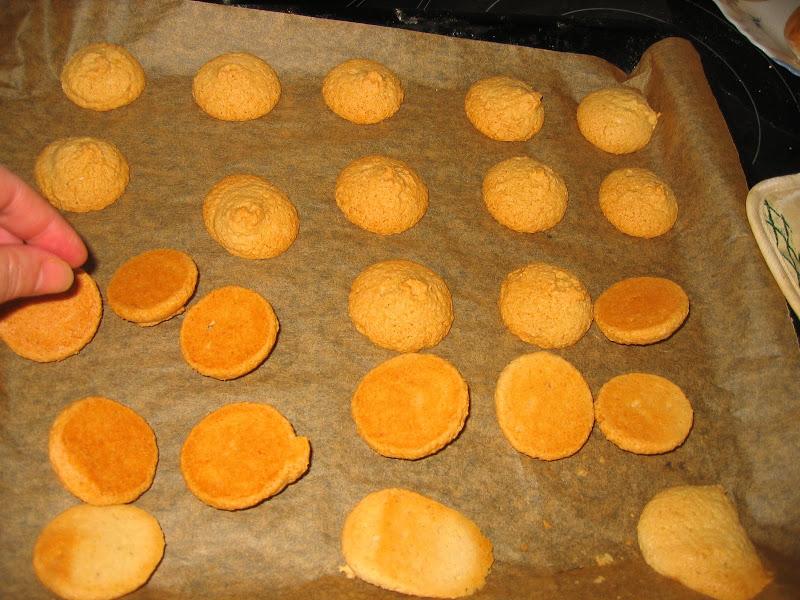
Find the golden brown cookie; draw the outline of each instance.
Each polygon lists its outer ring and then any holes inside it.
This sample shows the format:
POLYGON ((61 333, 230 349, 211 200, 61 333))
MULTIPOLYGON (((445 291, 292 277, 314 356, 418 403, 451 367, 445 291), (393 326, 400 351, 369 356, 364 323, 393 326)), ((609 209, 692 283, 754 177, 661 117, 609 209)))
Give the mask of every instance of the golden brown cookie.
POLYGON ((573 455, 585 444, 591 432, 594 421, 594 413, 590 389, 580 372, 566 360, 549 352, 538 352, 519 356, 504 368, 498 380, 495 393, 496 414, 501 430, 514 448, 518 451, 534 458, 546 460, 555 460, 573 455))
POLYGON ((691 430, 693 419, 693 408, 680 387, 660 376, 643 373, 628 373, 613 378, 604 384, 597 396, 595 407, 595 419, 607 439, 622 449, 639 454, 658 454, 671 451, 683 443, 691 430))
POLYGON ((524 82, 507 76, 494 76, 475 82, 468 91, 465 98, 465 109, 467 117, 475 128, 489 138, 500 141, 524 141, 529 139, 541 129, 544 121, 544 109, 541 95, 524 82))
POLYGON ((453 319, 452 299, 446 284, 441 277, 423 265, 407 260, 388 260, 376 263, 364 270, 353 282, 349 296, 349 314, 357 330, 379 346, 400 352, 414 352, 437 345, 449 332, 453 319))
POLYGON ((78 268, 72 287, 68 291, 58 294, 16 300, 0 307, 0 337, 12 351, 25 358, 39 362, 49 362, 62 360, 77 353, 91 341, 99 326, 102 314, 102 301, 96 282, 86 273, 78 268))
POLYGON ((689 311, 689 298, 679 285, 668 279, 656 277, 636 277, 622 280, 614 284, 604 291, 597 299, 594 306, 594 318, 598 327, 608 339, 617 343, 642 345, 655 343, 671 336, 684 323, 689 311))
POLYGON ((182 323, 180 337, 181 350, 186 362, 201 374, 221 380, 230 380, 251 372, 265 360, 275 344, 279 327, 277 318, 269 302, 252 290, 237 286, 228 286, 215 289, 202 298, 188 310, 182 323))
POLYGON ((335 191, 336 203, 348 220, 365 230, 383 235, 400 233, 414 226, 426 212, 428 205, 428 191, 426 185, 413 169, 400 160, 378 155, 374 155, 357 159, 345 167, 337 179, 335 191))
POLYGON ((532 233, 541 231, 554 227, 562 218, 567 207, 568 192, 563 178, 551 168, 528 157, 515 157, 503 161, 493 166, 487 173, 483 181, 482 191, 484 203, 492 216, 501 224, 517 232, 532 233))
POLYGON ((75 53, 64 66, 60 78, 63 91, 72 102, 81 107, 98 111, 106 111, 127 105, 139 97, 145 86, 145 74, 139 62, 123 47, 108 43, 96 43, 85 46, 75 53))
POLYGON ((55 517, 42 531, 36 543, 33 554, 33 565, 35 573, 44 586, 62 598, 73 600, 106 600, 120 597, 134 591, 145 584, 157 567, 164 554, 164 537, 158 521, 144 510, 131 505, 97 506, 82 504, 70 508, 55 517))
POLYGON ((581 282, 569 271, 544 263, 532 263, 510 273, 501 286, 499 304, 502 320, 508 329, 523 340, 543 348, 561 348, 572 345, 582 338, 591 325, 592 317, 592 307, 591 298, 581 282))
POLYGON ((115 313, 122 318, 142 326, 153 326, 183 312, 185 306, 195 289, 198 276, 197 268, 193 260, 186 254, 177 250, 164 248, 147 251, 131 258, 121 265, 111 278, 107 290, 107 298, 110 306, 115 313))
POLYGON ((457 511, 419 494, 403 489, 384 489, 367 495, 352 510, 347 517, 342 532, 342 550, 347 564, 357 577, 376 586, 410 595, 440 598, 456 598, 471 595, 483 587, 493 561, 492 544, 481 532, 475 523, 457 511))
POLYGON ((676 198, 670 186, 651 171, 640 168, 623 168, 611 172, 602 182, 599 191, 599 201, 601 209, 607 220, 620 231, 634 237, 652 238, 668 232, 677 220, 678 207, 676 198))
POLYGON ((49 456, 52 467, 66 489, 85 502, 95 505, 123 504, 133 501, 149 488, 153 480, 158 460, 158 449, 153 431, 144 419, 131 409, 110 399, 99 397, 87 397, 71 404, 61 412, 54 422, 49 435, 49 456))
POLYGON ((278 256, 289 248, 297 237, 299 222, 297 211, 284 193, 265 179, 252 175, 236 174, 225 177, 214 186, 206 196, 203 207, 203 219, 209 234, 231 254, 247 259, 263 259, 278 256))
POLYGON ((129 167, 127 161, 120 151, 111 143, 91 137, 73 137, 56 140, 43 149, 36 160, 35 169, 35 179, 44 196, 57 208, 67 211, 78 212, 85 212, 103 209, 117 200, 123 193, 129 181, 129 167))
POLYGON ((191 431, 182 448, 180 464, 185 481, 192 493, 205 503, 218 509, 233 510, 248 508, 278 493, 308 470, 310 451, 308 438, 296 436, 291 424, 272 406, 246 402, 226 405, 205 417, 191 431))
POLYGON ((771 582, 773 576, 765 570, 752 544, 740 522, 735 507, 721 486, 704 486, 679 486, 664 490, 651 499, 642 511, 638 524, 638 543, 646 563, 660 574, 676 580, 693 590, 719 600, 750 600, 771 582))
POLYGON ((615 86, 594 91, 586 96, 579 104, 577 110, 577 119, 579 130, 588 141, 600 149, 613 154, 628 154, 639 150, 647 145, 656 126, 659 114, 652 109, 643 95, 633 88, 622 86, 615 86))
POLYGON ((400 107, 404 98, 404 91, 400 80, 395 73, 380 63, 366 59, 350 59, 336 66, 327 74, 323 82, 322 93, 326 105, 337 115, 356 124, 374 124, 393 116, 400 107))
POLYGON ((192 92, 195 101, 204 112, 214 118, 225 121, 245 121, 255 119, 265 115, 271 111, 277 103, 281 94, 281 87, 277 75, 270 65, 258 57, 248 53, 239 52, 220 55, 204 64, 198 71, 193 79, 192 92))
POLYGON ((371 370, 360 382, 352 398, 351 409, 359 434, 370 447, 383 456, 407 459, 419 459, 435 453, 453 440, 462 429, 469 410, 469 396, 467 384, 456 368, 446 360, 430 354, 402 354, 386 361, 371 370))

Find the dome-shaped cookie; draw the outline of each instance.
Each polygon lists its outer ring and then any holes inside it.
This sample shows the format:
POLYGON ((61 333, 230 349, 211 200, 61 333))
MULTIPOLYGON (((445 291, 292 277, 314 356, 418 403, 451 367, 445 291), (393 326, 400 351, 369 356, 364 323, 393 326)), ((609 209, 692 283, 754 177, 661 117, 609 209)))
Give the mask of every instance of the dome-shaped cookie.
POLYGON ((525 82, 506 76, 496 76, 477 81, 469 89, 465 98, 465 109, 467 117, 475 128, 489 138, 500 141, 524 141, 529 139, 541 129, 544 121, 544 110, 541 94, 535 91, 525 82))
POLYGON ((578 126, 583 136, 594 145, 604 151, 615 154, 625 154, 634 152, 646 146, 650 140, 659 116, 649 105, 643 95, 631 87, 617 86, 598 90, 587 95, 578 105, 577 114, 578 126))
POLYGON ((604 216, 620 231, 633 237, 652 238, 663 234, 671 229, 677 219, 678 207, 676 198, 670 186, 653 172, 642 168, 623 168, 612 171, 602 182, 599 191, 599 203, 604 216))
POLYGON ((387 260, 368 267, 353 282, 349 297, 349 314, 357 330, 379 346, 400 352, 413 352, 436 345, 447 335, 453 320, 453 313, 451 295, 444 280, 428 268, 408 260, 387 260))
POLYGON ((404 91, 400 80, 395 73, 380 63, 371 60, 358 58, 348 60, 334 67, 326 76, 323 82, 322 93, 326 105, 337 115, 356 124, 374 124, 393 116, 400 107, 404 98, 404 91))

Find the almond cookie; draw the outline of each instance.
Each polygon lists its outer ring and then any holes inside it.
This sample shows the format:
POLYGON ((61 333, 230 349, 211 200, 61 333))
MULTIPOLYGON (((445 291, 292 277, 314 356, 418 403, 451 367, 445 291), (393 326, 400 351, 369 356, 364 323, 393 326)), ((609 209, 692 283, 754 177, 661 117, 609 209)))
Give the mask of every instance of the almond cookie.
POLYGON ((639 454, 658 454, 671 451, 683 443, 691 430, 693 419, 693 408, 680 387, 660 376, 643 373, 627 373, 613 378, 605 383, 598 394, 595 406, 595 418, 601 430, 608 440, 624 450, 639 454))
POLYGON ((55 207, 65 211, 82 212, 100 210, 116 201, 123 193, 129 181, 129 169, 128 162, 119 150, 111 143, 91 137, 74 137, 56 140, 43 149, 39 155, 35 164, 35 178, 38 186, 44 195, 55 207))
POLYGON ((49 454, 51 465, 65 488, 83 501, 95 505, 123 504, 133 501, 149 488, 153 480, 158 460, 158 449, 153 431, 144 419, 131 409, 110 399, 99 397, 88 397, 71 404, 60 413, 49 432, 49 454))
POLYGON ((525 342, 535 344, 542 348, 561 348, 572 345, 582 338, 591 325, 592 317, 592 307, 591 298, 581 282, 569 271, 544 263, 533 263, 509 273, 501 286, 499 304, 502 319, 507 328, 525 342))
POLYGON ((496 413, 499 425, 505 436, 516 450, 533 458, 548 460, 556 460, 573 455, 585 444, 591 432, 594 421, 594 412, 591 392, 581 373, 570 363, 557 355, 544 351, 524 355, 515 359, 504 368, 498 380, 495 393, 496 413))
POLYGON ((157 520, 144 510, 131 505, 95 506, 81 504, 68 509, 57 516, 43 529, 36 543, 33 554, 34 571, 43 585, 60 597, 72 600, 108 600, 120 597, 134 591, 146 583, 162 559, 165 545, 163 533, 157 520))
POLYGON ((651 238, 664 234, 671 229, 677 219, 678 207, 676 198, 670 186, 651 171, 640 168, 623 168, 611 172, 602 182, 599 191, 599 201, 601 210, 610 223, 623 233, 634 237, 651 238))
POLYGON ((62 70, 60 78, 63 91, 72 102, 81 107, 98 111, 106 111, 127 105, 139 97, 145 86, 145 74, 139 62, 123 47, 108 43, 94 43, 82 48, 71 57, 62 70))
POLYGON ((668 279, 656 277, 636 277, 622 280, 614 284, 604 291, 597 299, 594 306, 594 318, 598 327, 609 340, 623 344, 651 344, 668 338, 683 324, 689 312, 689 299, 685 292, 679 285, 668 279))
POLYGON ((131 258, 120 266, 111 278, 107 290, 107 299, 112 310, 120 317, 141 326, 153 326, 183 312, 186 304, 194 292, 198 276, 197 268, 193 260, 186 253, 167 248, 147 251, 131 258))
POLYGON ((102 314, 102 300, 96 283, 87 273, 77 268, 72 286, 68 291, 58 294, 22 299, 10 302, 0 308, 0 337, 12 351, 25 358, 39 362, 50 362, 62 360, 77 353, 91 341, 99 326, 102 314))
POLYGON ((528 157, 514 157, 498 163, 488 171, 483 181, 482 191, 484 203, 492 216, 501 224, 515 231, 526 233, 534 233, 548 229, 560 222, 566 210, 568 193, 565 183, 561 176, 549 167, 528 157))
POLYGON ((309 466, 310 446, 307 438, 296 436, 291 424, 272 406, 246 402, 226 405, 205 417, 192 429, 181 450, 180 467, 187 485, 193 494, 207 504, 218 509, 233 510, 248 508, 278 493, 305 473, 309 466))
POLYGON ((363 157, 352 162, 342 171, 337 179, 335 191, 336 203, 348 220, 364 230, 383 235, 389 235, 403 232, 414 226, 426 212, 428 205, 428 191, 426 185, 413 169, 403 162, 389 157, 376 155, 363 157))
POLYGON ((529 139, 541 129, 544 121, 544 109, 541 95, 524 82, 507 76, 496 76, 477 81, 471 86, 466 95, 465 102, 466 115, 474 127, 489 138, 500 141, 524 141, 529 139))
POLYGON ((351 409, 359 434, 370 447, 383 456, 406 459, 419 459, 435 453, 453 440, 462 429, 469 410, 469 396, 467 384, 456 368, 446 360, 430 354, 402 354, 386 361, 371 370, 360 382, 352 398, 351 409))
POLYGON ((187 363, 203 375, 222 380, 234 379, 250 372, 264 361, 274 346, 279 328, 278 320, 270 304, 256 292, 239 286, 229 286, 215 289, 201 299, 188 310, 181 326, 180 341, 182 354, 187 363))
POLYGON ((679 486, 664 490, 651 499, 641 513, 638 524, 638 543, 645 561, 659 574, 678 581, 689 588, 718 600, 747 600, 755 596, 771 582, 773 576, 765 570, 746 532, 740 523, 736 509, 721 486, 679 486))
POLYGON ((347 516, 342 533, 342 550, 348 567, 357 577, 376 586, 410 595, 440 598, 456 598, 471 595, 483 587, 493 561, 492 544, 482 533, 475 523, 457 511, 422 495, 403 489, 390 488, 371 493, 362 499, 347 516))
POLYGON ((336 66, 327 74, 323 82, 322 93, 326 105, 337 115, 356 124, 374 124, 384 120, 395 114, 402 104, 404 97, 403 87, 397 75, 380 63, 366 59, 350 59, 336 66))
POLYGON ((272 258, 286 251, 296 239, 299 228, 299 219, 296 209, 284 193, 265 179, 252 175, 236 174, 221 179, 208 193, 203 204, 203 216, 205 225, 210 235, 230 253, 243 258, 254 259, 272 258))
POLYGON ((648 144, 656 126, 659 114, 652 109, 640 92, 630 87, 617 86, 598 90, 587 95, 579 104, 577 110, 577 119, 579 130, 588 141, 600 149, 613 154, 628 154, 639 150, 648 144))
POLYGON ((225 121, 246 121, 258 118, 270 112, 278 102, 281 94, 280 82, 273 68, 258 57, 248 53, 239 52, 220 55, 204 64, 198 71, 193 79, 192 92, 195 102, 209 116, 225 121))
POLYGON ((453 312, 451 296, 446 284, 442 278, 428 268, 408 260, 388 260, 374 264, 363 271, 353 282, 349 296, 349 314, 357 330, 379 346, 400 352, 413 352, 437 345, 449 332, 453 319, 453 312))

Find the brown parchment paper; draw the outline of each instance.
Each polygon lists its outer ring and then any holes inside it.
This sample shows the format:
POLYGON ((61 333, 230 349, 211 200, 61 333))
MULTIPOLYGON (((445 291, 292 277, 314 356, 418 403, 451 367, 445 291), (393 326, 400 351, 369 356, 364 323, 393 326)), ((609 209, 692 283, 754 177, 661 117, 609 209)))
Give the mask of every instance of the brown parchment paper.
POLYGON ((799 350, 783 300, 750 235, 743 206, 747 190, 736 152, 692 46, 673 38, 652 45, 630 76, 598 58, 190 2, 150 3, 6 2, 0 30, 0 160, 32 183, 35 157, 56 138, 86 134, 113 141, 130 160, 132 178, 122 199, 100 212, 66 215, 91 247, 89 270, 104 292, 114 270, 129 257, 150 248, 168 246, 186 250, 198 263, 200 279, 195 299, 222 285, 241 284, 262 293, 273 305, 282 326, 275 351, 257 371, 228 383, 199 376, 182 360, 179 348, 180 316, 150 329, 126 323, 107 308, 95 339, 78 355, 56 364, 34 364, 0 348, 0 597, 48 597, 31 570, 31 551, 41 527, 77 500, 60 486, 47 461, 47 430, 65 404, 98 393, 130 405, 150 422, 157 436, 161 457, 153 487, 135 503, 158 517, 167 539, 165 558, 138 598, 372 598, 397 596, 340 574, 339 535, 345 514, 369 491, 401 485, 434 498, 470 516, 493 542, 496 562, 480 598, 680 598, 697 596, 649 570, 640 557, 634 531, 641 508, 656 492, 670 485, 722 483, 737 503, 743 522, 777 576, 764 598, 797 598, 800 557, 800 414, 798 410, 799 350), (535 349, 504 330, 496 305, 500 283, 508 272, 531 261, 549 261, 575 272, 594 298, 620 278, 646 274, 670 277, 686 288, 692 314, 671 340, 643 348, 611 344, 594 326, 578 344, 558 352, 582 371, 594 393, 613 375, 635 370, 661 374, 681 385, 695 408, 695 426, 683 447, 662 456, 639 456, 620 451, 595 428, 586 446, 572 458, 547 463, 514 452, 497 427, 492 399, 497 375, 511 359, 535 349), (350 396, 361 376, 391 355, 357 334, 346 314, 350 282, 365 266, 390 257, 421 261, 444 277, 453 294, 455 320, 451 333, 431 351, 455 363, 471 387, 471 413, 458 439, 434 457, 412 462, 382 458, 363 444, 349 415, 350 396), (185 488, 177 461, 183 440, 198 419, 226 403, 247 400, 274 404, 312 444, 313 454, 309 473, 277 496, 248 511, 226 512, 207 507, 185 488), (203 197, 216 180, 238 171, 264 176, 286 192, 301 214, 300 237, 285 254, 270 261, 248 261, 231 256, 209 238, 200 218, 203 197), (349 161, 369 153, 384 153, 407 161, 429 185, 430 208, 417 227, 384 239, 348 223, 332 201, 336 175, 349 161), (562 174, 569 189, 569 210, 556 228, 536 235, 516 234, 495 223, 483 207, 479 188, 489 166, 521 153, 544 161, 562 174), (194 106, 190 79, 204 61, 228 51, 251 51, 268 61, 280 76, 284 94, 269 116, 247 123, 216 122, 194 106), (103 40, 123 44, 140 60, 148 76, 146 91, 132 105, 106 113, 81 110, 62 94, 57 77, 67 57, 87 43, 103 40), (643 91, 662 116, 651 144, 632 156, 614 157, 593 148, 578 132, 574 116, 578 100, 595 88, 624 80, 643 91), (651 241, 620 235, 603 217, 595 199, 603 176, 622 165, 650 167, 673 185, 681 210, 674 230, 651 241), (328 112, 319 93, 323 76, 334 65, 353 56, 373 57, 399 73, 407 98, 396 116, 375 126, 355 126, 328 112), (544 129, 527 143, 496 143, 475 132, 463 113, 463 96, 473 80, 498 73, 522 78, 544 94, 544 129), (610 566, 596 564, 604 553, 614 558, 610 566))

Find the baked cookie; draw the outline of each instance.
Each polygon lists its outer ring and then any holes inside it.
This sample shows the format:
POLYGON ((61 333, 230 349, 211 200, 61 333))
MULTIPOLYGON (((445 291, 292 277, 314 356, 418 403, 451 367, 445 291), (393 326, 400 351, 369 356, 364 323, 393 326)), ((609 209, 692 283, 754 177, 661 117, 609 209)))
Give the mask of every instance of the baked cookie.
POLYGON ((577 109, 577 121, 580 132, 590 143, 604 151, 615 154, 626 154, 638 151, 647 145, 656 126, 659 114, 652 109, 643 95, 633 88, 622 86, 615 86, 594 91, 583 98, 577 109))
POLYGON ((493 166, 487 173, 483 181, 482 191, 484 203, 492 216, 501 224, 515 231, 526 233, 533 233, 552 228, 562 219, 567 206, 568 192, 563 178, 551 168, 528 157, 515 157, 503 161, 493 166))
POLYGON ((218 509, 233 510, 248 508, 278 493, 308 470, 310 451, 309 441, 304 437, 297 437, 290 423, 274 407, 247 402, 226 405, 205 417, 192 429, 183 446, 180 459, 180 467, 187 485, 193 494, 207 504, 218 509))
POLYGON ((598 327, 609 340, 623 344, 651 344, 668 338, 684 323, 689 311, 689 298, 679 285, 668 279, 656 277, 636 277, 622 280, 614 284, 604 291, 597 299, 594 306, 594 319, 598 327))
POLYGON ((658 454, 668 452, 681 445, 689 434, 693 421, 693 408, 680 387, 660 376, 643 373, 627 373, 613 378, 604 384, 597 396, 595 407, 595 419, 607 439, 624 450, 639 454, 658 454))
POLYGON ((106 600, 120 597, 134 591, 146 583, 162 559, 165 545, 163 533, 157 520, 144 510, 131 505, 97 506, 82 504, 67 509, 45 526, 37 540, 33 554, 34 571, 43 585, 62 598, 73 600, 106 600))
POLYGON ((544 109, 541 95, 524 82, 507 76, 496 76, 476 81, 468 91, 465 98, 465 109, 467 117, 475 128, 489 138, 500 141, 524 141, 529 139, 541 129, 544 121, 544 109))
POLYGON ((679 486, 664 490, 651 499, 641 513, 638 524, 638 543, 646 563, 660 574, 676 580, 693 590, 719 600, 747 600, 757 595, 772 579, 772 575, 765 570, 752 544, 740 522, 735 507, 721 486, 679 486))
POLYGON ((453 319, 452 298, 444 280, 431 270, 417 263, 406 260, 388 260, 373 264, 358 275, 351 287, 348 306, 349 314, 357 330, 379 346, 400 352, 414 352, 437 345, 449 332, 453 319))
POLYGON ((122 318, 142 326, 153 326, 183 312, 185 305, 194 292, 198 277, 198 270, 193 260, 186 254, 177 250, 165 248, 147 251, 131 258, 121 265, 111 278, 107 290, 107 300, 113 311, 122 318))
POLYGON ((350 59, 336 66, 324 78, 322 89, 323 98, 327 106, 337 115, 356 124, 374 124, 384 120, 395 114, 402 104, 404 97, 403 87, 397 75, 380 63, 366 59, 350 59))
POLYGON ((456 368, 446 360, 430 354, 402 354, 382 363, 370 371, 360 382, 352 398, 351 411, 359 434, 370 447, 383 456, 406 459, 419 459, 435 453, 453 440, 462 429, 469 410, 469 396, 467 384, 456 368))
POLYGON ((158 460, 158 450, 154 433, 145 420, 130 408, 104 397, 87 397, 71 404, 61 412, 54 422, 49 435, 49 458, 54 471, 66 489, 85 502, 95 505, 125 504, 133 501, 149 488, 153 480, 158 460))
POLYGON ((102 314, 102 300, 96 283, 87 273, 77 268, 72 288, 63 293, 16 300, 0 306, 0 338, 19 356, 39 362, 50 362, 62 360, 77 353, 91 341, 99 326, 102 314))
POLYGON ((651 171, 640 168, 623 168, 611 172, 601 183, 599 194, 600 207, 607 220, 621 232, 634 237, 651 238, 664 234, 671 229, 677 219, 678 209, 677 200, 670 186, 651 171))
POLYGON ((119 150, 111 143, 91 137, 74 137, 56 140, 43 149, 35 162, 35 178, 38 186, 44 195, 55 207, 65 211, 82 212, 100 210, 116 201, 123 193, 129 181, 129 169, 128 162, 119 150))
POLYGON ((198 71, 193 79, 192 92, 195 102, 205 113, 214 118, 225 121, 246 121, 256 119, 269 113, 277 103, 281 94, 281 87, 278 77, 270 65, 252 54, 239 52, 220 55, 204 64, 198 71))
POLYGON ((542 348, 561 348, 572 345, 582 338, 591 325, 592 317, 592 307, 591 298, 581 282, 569 271, 544 263, 532 263, 510 273, 501 286, 499 304, 502 319, 507 328, 525 342, 535 344, 542 348))
POLYGON ((123 47, 108 43, 96 43, 85 46, 75 53, 64 66, 60 77, 62 89, 69 100, 81 107, 98 111, 107 111, 127 105, 140 96, 145 86, 145 74, 139 62, 123 47))
POLYGON ((508 364, 502 371, 497 383, 495 394, 496 415, 502 432, 516 450, 533 458, 548 460, 556 460, 573 455, 585 444, 591 432, 594 421, 594 412, 591 392, 581 373, 570 363, 557 355, 543 351, 520 356, 508 364))
POLYGON ((235 174, 222 179, 208 192, 203 205, 203 219, 209 234, 231 254, 247 259, 263 259, 278 256, 289 248, 296 238, 299 228, 299 219, 296 209, 283 192, 263 178, 251 175, 235 174))
POLYGON ((364 230, 383 235, 400 233, 414 226, 424 215, 428 206, 428 191, 426 185, 413 169, 402 161, 384 156, 374 155, 357 159, 345 167, 337 179, 335 190, 335 198, 337 205, 348 220, 364 230))
POLYGON ((347 516, 342 533, 342 549, 347 565, 357 577, 376 586, 410 595, 440 598, 456 598, 471 595, 483 587, 493 561, 492 544, 481 532, 475 523, 457 511, 419 494, 403 489, 390 488, 371 493, 362 499, 347 516))

